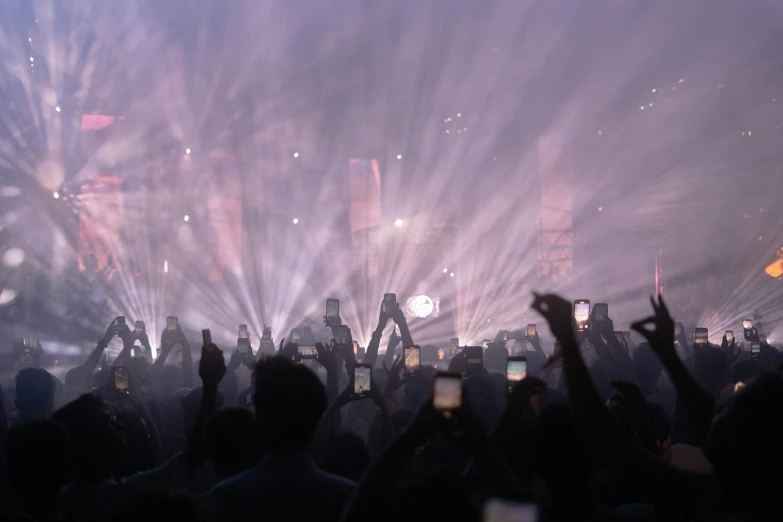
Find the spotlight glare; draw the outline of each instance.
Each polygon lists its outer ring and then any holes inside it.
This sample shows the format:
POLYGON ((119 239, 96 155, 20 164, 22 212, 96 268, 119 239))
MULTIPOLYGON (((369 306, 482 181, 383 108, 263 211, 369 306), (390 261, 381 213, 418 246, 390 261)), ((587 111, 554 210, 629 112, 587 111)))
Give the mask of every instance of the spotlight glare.
POLYGON ((6 305, 12 302, 16 298, 17 294, 16 290, 8 289, 3 289, 0 293, 0 305, 6 305))
POLYGON ((299 157, 299 153, 297 152, 296 151, 293 155, 294 158, 298 158, 299 157))
POLYGON ((55 107, 56 112, 59 112, 57 113, 61 112, 61 108, 58 106, 55 107))
POLYGON ((454 278, 453 277, 455 276, 454 272, 452 272, 450 273, 450 277, 454 278))
POLYGON ((403 224, 403 220, 399 218, 397 218, 394 223, 396 227, 401 227, 403 224))
POLYGON ((399 160, 403 159, 402 158, 402 155, 400 154, 399 154, 395 157, 399 160))
POLYGON ((164 273, 168 273, 169 272, 169 268, 168 261, 166 260, 164 260, 164 265, 163 267, 164 273))
POLYGON ((34 62, 34 58, 32 57, 30 57, 30 62, 34 62))
POLYGON ((189 155, 191 154, 191 150, 190 148, 186 148, 185 152, 188 156, 189 155))
POLYGON ((183 219, 184 219, 185 222, 188 222, 190 218, 190 216, 189 215, 185 215, 183 219))
POLYGON ((419 318, 426 318, 434 311, 435 307, 433 299, 426 295, 419 295, 413 297, 408 300, 407 305, 408 312, 412 315, 419 318))
POLYGON ((53 198, 55 199, 59 199, 60 197, 60 196, 59 192, 55 191, 54 193, 53 191, 53 198))
POLYGON ((443 271, 443 273, 448 273, 448 269, 446 268, 444 268, 443 271))
POLYGON ((20 248, 12 247, 7 250, 3 255, 2 260, 4 265, 9 268, 15 268, 19 266, 23 261, 25 256, 23 251, 20 248))
POLYGON ((294 225, 298 224, 299 221, 298 218, 294 218, 293 220, 293 224, 296 224, 294 225))

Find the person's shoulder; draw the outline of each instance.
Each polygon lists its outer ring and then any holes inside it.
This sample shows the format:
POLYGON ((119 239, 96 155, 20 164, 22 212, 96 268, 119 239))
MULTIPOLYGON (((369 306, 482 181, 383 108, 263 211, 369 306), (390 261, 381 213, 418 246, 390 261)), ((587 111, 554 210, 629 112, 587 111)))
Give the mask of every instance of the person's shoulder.
POLYGON ((256 468, 250 468, 250 469, 225 479, 212 486, 208 493, 220 494, 221 492, 225 492, 231 490, 244 488, 255 482, 256 468))
POLYGON ((339 492, 340 491, 349 492, 353 490, 356 486, 355 482, 341 476, 329 473, 318 468, 315 472, 320 481, 322 481, 330 487, 339 492))

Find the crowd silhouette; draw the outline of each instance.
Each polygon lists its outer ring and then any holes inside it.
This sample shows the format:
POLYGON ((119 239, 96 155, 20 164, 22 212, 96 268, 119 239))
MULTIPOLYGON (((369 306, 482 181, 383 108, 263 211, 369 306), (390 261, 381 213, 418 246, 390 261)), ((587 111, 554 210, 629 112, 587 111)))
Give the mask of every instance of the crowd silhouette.
MULTIPOLYGON (((12 356, 4 364, 5 387, 0 390, 0 520, 49 522, 158 521, 451 521, 750 521, 783 520, 783 356, 749 327, 743 341, 725 335, 721 346, 689 341, 660 296, 651 299, 653 314, 632 324, 639 346, 594 308, 588 321, 575 321, 573 304, 559 296, 534 294, 532 306, 546 321, 557 342, 546 350, 535 328, 506 333, 485 347, 460 347, 441 360, 415 345, 401 308, 383 301, 377 327, 360 362, 343 328, 329 343, 314 343, 314 349, 283 340, 274 354, 262 353, 240 338, 236 348, 223 351, 205 334, 203 343, 191 343, 177 322, 163 332, 155 361, 143 325, 132 330, 121 317, 113 322, 88 358, 59 380, 39 365, 44 348, 36 340, 30 348, 33 364, 18 371, 12 356), (382 334, 390 320, 397 324, 384 357, 378 357, 382 334), (122 340, 123 350, 109 365, 103 353, 113 338, 122 340), (175 350, 181 353, 181 364, 165 364, 175 350), (505 347, 510 339, 516 340, 514 354, 505 347)), ((342 327, 340 319, 326 317, 332 327, 342 327)))

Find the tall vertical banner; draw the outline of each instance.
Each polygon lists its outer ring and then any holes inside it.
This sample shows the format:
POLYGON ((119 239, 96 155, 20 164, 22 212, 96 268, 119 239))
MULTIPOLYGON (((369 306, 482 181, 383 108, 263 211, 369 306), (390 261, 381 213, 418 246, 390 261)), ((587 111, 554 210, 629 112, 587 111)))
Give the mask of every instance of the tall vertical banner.
MULTIPOLYGON (((105 268, 110 257, 114 257, 114 266, 108 268, 113 270, 117 269, 120 235, 124 218, 124 201, 122 191, 123 180, 121 173, 107 164, 86 172, 80 187, 79 204, 79 255, 78 264, 80 272, 85 270, 84 257, 89 254, 94 255, 98 264, 96 269, 101 270, 105 268)), ((91 158, 100 157, 99 150, 111 140, 117 124, 124 118, 107 115, 93 114, 83 114, 81 123, 82 137, 82 145, 85 155, 91 158)))
POLYGON ((238 169, 234 160, 227 154, 221 151, 212 151, 210 155, 212 174, 208 204, 210 232, 209 236, 213 238, 211 249, 211 266, 209 276, 210 281, 222 281, 224 269, 229 269, 237 275, 242 275, 242 202, 241 197, 242 185, 238 169))
POLYGON ((538 138, 538 159, 541 194, 539 217, 538 246, 538 279, 556 283, 569 283, 573 267, 573 177, 571 153, 564 141, 547 134, 538 138))
POLYGON ((98 271, 107 266, 110 255, 114 257, 115 263, 118 262, 117 255, 120 244, 120 232, 122 228, 124 216, 124 203, 122 191, 123 180, 118 173, 95 173, 82 183, 79 198, 79 271, 85 271, 84 256, 90 254, 94 255, 98 263, 98 271))
POLYGON ((350 205, 350 228, 352 244, 353 264, 354 269, 358 270, 365 276, 371 278, 377 277, 379 272, 379 255, 381 212, 381 192, 380 171, 377 159, 350 159, 349 164, 350 179, 349 183, 350 205))

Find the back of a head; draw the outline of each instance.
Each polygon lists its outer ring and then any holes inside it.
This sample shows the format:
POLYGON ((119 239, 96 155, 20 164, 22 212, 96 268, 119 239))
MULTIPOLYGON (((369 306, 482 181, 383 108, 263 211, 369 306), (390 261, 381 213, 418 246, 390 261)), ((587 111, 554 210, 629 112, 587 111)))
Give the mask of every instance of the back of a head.
POLYGON ((83 394, 78 398, 59 409, 51 416, 53 420, 63 425, 67 430, 72 443, 74 460, 77 468, 89 466, 109 457, 112 450, 113 440, 108 440, 104 419, 106 405, 101 398, 93 394, 83 394))
POLYGON ((324 467, 325 471, 348 479, 357 482, 371 462, 371 458, 367 449, 361 438, 352 433, 343 433, 337 437, 328 454, 324 467))
POLYGON ((536 455, 538 473, 545 479, 557 483, 568 482, 577 487, 585 487, 590 473, 590 463, 573 422, 570 405, 554 404, 543 410, 538 422, 538 439, 536 455))
POLYGON ((260 458, 261 453, 256 421, 252 412, 246 408, 238 406, 228 406, 220 409, 210 418, 205 427, 208 455, 214 464, 219 477, 223 479, 239 473, 255 465, 260 458))
POLYGON ((14 427, 9 431, 7 441, 7 461, 9 477, 17 493, 28 499, 44 497, 54 498, 63 486, 69 482, 73 466, 71 441, 67 429, 62 425, 53 421, 36 421, 14 427))
POLYGON ((56 388, 55 380, 50 373, 43 369, 33 368, 26 368, 19 371, 16 377, 15 384, 16 405, 21 415, 32 420, 44 420, 50 416, 54 405, 54 399, 56 388))
POLYGON ((290 449, 302 451, 308 446, 327 407, 326 393, 323 385, 315 374, 307 368, 282 357, 272 357, 263 359, 257 363, 254 370, 255 384, 253 399, 255 409, 268 450, 290 449))
POLYGON ((509 354, 507 349, 504 343, 491 343, 484 352, 484 365, 488 372, 493 373, 500 373, 505 374, 506 368, 506 364, 509 354))
POLYGON ((783 476, 779 473, 783 465, 783 446, 780 442, 783 438, 783 376, 776 374, 765 374, 746 383, 737 393, 718 407, 704 451, 715 466, 716 472, 735 495, 745 495, 748 502, 776 503, 779 508, 778 494, 783 484, 783 476))

